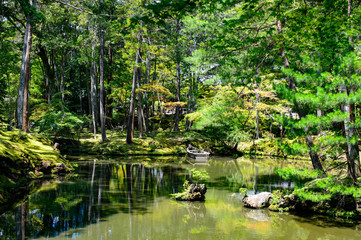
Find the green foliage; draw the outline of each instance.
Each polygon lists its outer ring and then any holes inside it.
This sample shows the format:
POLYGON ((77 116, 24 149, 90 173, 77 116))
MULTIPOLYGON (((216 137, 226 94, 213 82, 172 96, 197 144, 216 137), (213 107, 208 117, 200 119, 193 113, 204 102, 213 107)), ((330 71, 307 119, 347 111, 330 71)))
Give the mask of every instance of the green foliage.
POLYGON ((210 177, 207 171, 205 170, 198 170, 194 168, 193 167, 190 171, 192 175, 192 178, 195 182, 204 181, 210 178, 210 177))
POLYGON ((288 168, 276 169, 275 168, 275 172, 281 177, 285 180, 289 180, 298 181, 300 180, 305 181, 315 179, 321 177, 323 174, 320 172, 315 170, 305 169, 298 169, 294 167, 286 167, 288 168))
POLYGON ((51 134, 57 136, 72 136, 77 133, 82 129, 84 125, 89 123, 91 121, 85 116, 81 116, 74 113, 69 112, 65 112, 59 111, 55 112, 51 110, 47 110, 44 114, 41 119, 39 119, 36 123, 40 130, 44 131, 48 134, 51 134))
POLYGON ((331 200, 332 194, 326 193, 321 193, 301 188, 302 189, 297 189, 293 192, 303 201, 307 201, 308 200, 317 203, 322 202, 327 200, 331 200))

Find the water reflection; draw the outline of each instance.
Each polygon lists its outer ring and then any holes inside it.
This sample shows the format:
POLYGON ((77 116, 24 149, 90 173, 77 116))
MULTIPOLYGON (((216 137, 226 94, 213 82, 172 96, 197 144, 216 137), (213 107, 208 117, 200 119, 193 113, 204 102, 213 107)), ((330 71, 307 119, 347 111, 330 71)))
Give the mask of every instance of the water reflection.
POLYGON ((273 168, 282 166, 283 162, 258 160, 225 158, 217 159, 209 159, 209 164, 163 164, 159 162, 139 161, 125 161, 93 160, 80 162, 76 173, 66 179, 43 182, 40 188, 34 187, 30 196, 22 198, 16 207, 0 216, 0 237, 7 239, 23 239, 27 237, 40 239, 52 237, 56 239, 167 239, 315 239, 355 239, 361 236, 355 229, 355 225, 341 227, 328 225, 326 221, 308 217, 287 215, 260 210, 244 209, 237 198, 229 197, 241 187, 246 187, 254 192, 282 188, 293 188, 292 183, 283 181, 273 173, 273 168), (177 202, 169 199, 169 194, 180 191, 185 180, 190 178, 191 168, 208 171, 210 178, 207 182, 208 189, 205 202, 177 202))

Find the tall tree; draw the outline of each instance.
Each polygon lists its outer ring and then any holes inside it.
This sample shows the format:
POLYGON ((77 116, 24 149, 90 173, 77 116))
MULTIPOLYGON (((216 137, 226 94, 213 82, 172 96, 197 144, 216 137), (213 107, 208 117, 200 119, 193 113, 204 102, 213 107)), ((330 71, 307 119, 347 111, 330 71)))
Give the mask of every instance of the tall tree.
MULTIPOLYGON (((105 118, 105 99, 104 92, 105 94, 104 85, 104 32, 103 25, 105 25, 101 21, 100 25, 99 30, 100 53, 100 64, 99 68, 100 74, 100 88, 99 92, 100 110, 100 115, 101 131, 102 141, 103 143, 106 139, 106 128, 105 123, 106 125, 105 118)), ((100 8, 103 9, 104 0, 100 0, 100 8)))
MULTIPOLYGON (((309 153, 314 169, 318 170, 323 172, 324 171, 318 155, 316 151, 314 149, 314 145, 312 137, 308 134, 305 137, 307 148, 308 146, 309 153)), ((283 42, 279 45, 281 45, 280 54, 283 61, 283 65, 285 69, 289 69, 290 68, 290 64, 288 59, 285 53, 284 47, 284 43, 283 42)), ((294 99, 294 105, 296 108, 296 110, 301 118, 306 117, 306 113, 305 113, 301 104, 297 102, 298 101, 294 99)), ((295 93, 297 93, 297 88, 295 83, 292 79, 291 77, 287 77, 288 83, 288 88, 295 93)), ((282 34, 282 24, 281 20, 277 20, 277 30, 278 34, 282 34)), ((308 128, 306 128, 305 130, 306 134, 308 132, 308 128)))
MULTIPOLYGON (((91 93, 91 101, 92 115, 92 119, 93 129, 94 139, 96 139, 97 129, 97 123, 98 115, 97 106, 98 108, 97 99, 97 72, 95 60, 95 39, 92 39, 91 54, 90 74, 90 79, 91 79, 90 83, 91 93)), ((94 34, 93 30, 92 31, 94 34)))
POLYGON ((179 131, 180 109, 180 103, 181 79, 181 74, 180 61, 181 56, 179 43, 180 27, 180 20, 181 19, 177 18, 176 23, 176 73, 177 77, 176 90, 176 99, 178 103, 176 106, 176 114, 175 118, 174 131, 179 131))
POLYGON ((30 58, 32 42, 32 30, 34 22, 34 18, 33 17, 35 12, 36 4, 36 0, 31 0, 27 1, 22 1, 20 2, 24 12, 27 17, 26 29, 25 30, 23 49, 22 61, 20 75, 19 85, 18 89, 17 108, 17 127, 22 128, 22 130, 26 132, 29 131, 29 115, 28 111, 29 85, 31 75, 30 62, 30 58))

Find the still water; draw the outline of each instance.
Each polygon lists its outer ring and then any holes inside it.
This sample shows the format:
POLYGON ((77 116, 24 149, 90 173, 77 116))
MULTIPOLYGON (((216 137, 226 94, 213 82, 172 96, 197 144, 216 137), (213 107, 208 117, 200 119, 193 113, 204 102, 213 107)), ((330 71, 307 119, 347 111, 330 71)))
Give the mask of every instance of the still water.
POLYGON ((209 162, 195 163, 186 158, 174 158, 171 164, 166 162, 170 159, 147 159, 143 158, 129 159, 97 159, 89 157, 85 159, 79 159, 76 172, 68 176, 54 180, 47 180, 33 184, 34 188, 29 196, 26 196, 0 215, 0 239, 152 239, 288 239, 361 239, 361 227, 355 223, 345 223, 324 217, 299 216, 283 213, 275 213, 264 210, 245 209, 235 194, 241 187, 249 189, 249 194, 277 189, 292 189, 294 183, 280 180, 274 173, 274 169, 296 164, 281 160, 217 158, 211 158, 209 162), (207 171, 210 177, 205 182, 208 188, 205 202, 177 202, 170 199, 169 194, 181 191, 184 180, 192 180, 191 168, 207 171))

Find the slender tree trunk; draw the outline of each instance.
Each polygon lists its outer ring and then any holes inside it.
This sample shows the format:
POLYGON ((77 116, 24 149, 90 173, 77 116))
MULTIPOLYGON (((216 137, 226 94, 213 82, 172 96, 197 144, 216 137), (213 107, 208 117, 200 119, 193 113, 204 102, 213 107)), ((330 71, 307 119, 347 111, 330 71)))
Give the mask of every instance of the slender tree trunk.
MULTIPOLYGON (((180 50, 178 49, 177 48, 176 64, 177 70, 176 68, 177 74, 177 93, 176 95, 178 103, 180 102, 180 88, 181 82, 180 84, 181 79, 180 72, 180 50)), ((179 103, 176 107, 176 113, 174 127, 174 131, 179 131, 180 106, 179 103)), ((177 19, 176 33, 177 37, 176 41, 178 45, 178 40, 179 36, 180 26, 179 19, 177 19)))
POLYGON ((127 136, 126 140, 127 144, 131 144, 132 143, 132 139, 134 136, 134 117, 136 96, 135 89, 136 91, 137 80, 137 76, 138 72, 137 70, 140 57, 140 49, 138 48, 136 53, 136 57, 134 69, 132 85, 131 100, 129 109, 129 113, 127 131, 127 136))
MULTIPOLYGON (((23 121, 25 116, 25 121, 29 120, 27 116, 28 112, 28 92, 29 88, 30 66, 30 57, 32 41, 32 20, 30 15, 27 16, 27 20, 24 38, 22 61, 20 75, 19 85, 18 89, 17 106, 17 127, 22 129, 24 131, 28 132, 28 123, 23 121), (26 112, 24 114, 24 108, 26 112)), ((36 0, 29 1, 32 6, 36 6, 36 0)))
POLYGON ((15 225, 16 231, 16 239, 23 240, 25 240, 26 234, 26 219, 28 208, 28 202, 27 202, 23 204, 22 204, 17 207, 17 210, 15 215, 16 227, 15 225))
POLYGON ((45 92, 46 90, 45 97, 46 99, 49 106, 51 103, 51 101, 50 96, 51 98, 50 89, 50 82, 49 78, 46 74, 44 75, 45 79, 45 92))
MULTIPOLYGON (((194 79, 194 75, 195 74, 191 73, 191 78, 189 84, 188 101, 187 113, 190 113, 191 112, 192 102, 192 97, 193 93, 192 88, 192 83, 194 79)), ((186 122, 186 126, 185 127, 186 131, 190 131, 191 124, 191 120, 190 122, 187 116, 186 122)))
MULTIPOLYGON (((103 143, 106 139, 106 135, 105 118, 105 104, 104 99, 105 101, 104 80, 104 31, 102 27, 100 27, 100 35, 99 39, 100 43, 100 95, 100 117, 101 131, 102 141, 103 143)), ((104 0, 100 0, 100 3, 103 4, 104 0)))
MULTIPOLYGON (((259 139, 260 138, 259 133, 259 111, 257 108, 256 113, 256 139, 259 139)), ((258 92, 256 94, 256 108, 257 106, 260 101, 260 96, 258 92)), ((259 76, 259 72, 257 68, 257 74, 256 78, 260 77, 259 76)), ((257 83, 257 90, 259 90, 259 86, 257 83)))
POLYGON ((30 71, 30 66, 28 69, 28 73, 27 71, 26 74, 28 77, 24 78, 26 79, 25 84, 24 91, 24 95, 23 112, 23 124, 22 129, 24 132, 28 132, 30 130, 29 117, 28 109, 29 107, 29 89, 31 72, 30 71))
POLYGON ((56 58, 53 50, 52 55, 53 68, 55 77, 55 78, 57 86, 57 90, 58 92, 62 91, 60 89, 60 84, 59 82, 57 69, 56 62, 56 58))
MULTIPOLYGON (((154 64, 153 80, 154 84, 156 82, 157 78, 157 55, 155 55, 154 64)), ((155 99, 152 103, 152 112, 151 116, 155 116, 155 99)), ((155 96, 155 94, 156 94, 154 90, 153 91, 153 96, 155 96)), ((160 105, 160 102, 159 103, 160 105)))
POLYGON ((94 139, 96 139, 97 129, 97 83, 96 72, 95 55, 95 44, 93 41, 92 46, 92 54, 90 74, 91 80, 91 85, 90 83, 91 91, 91 97, 92 115, 93 131, 94 135, 94 139))
POLYGON ((112 72, 112 50, 111 46, 109 46, 108 51, 108 67, 109 65, 108 72, 108 85, 106 97, 107 102, 106 103, 107 108, 106 109, 106 113, 107 117, 106 122, 109 129, 112 125, 112 121, 113 115, 112 117, 113 108, 112 106, 113 100, 111 96, 111 90, 112 72))
POLYGON ((66 59, 65 52, 63 56, 62 55, 61 70, 61 80, 60 78, 61 82, 60 85, 61 97, 62 103, 64 106, 65 98, 65 93, 64 95, 65 87, 65 63, 66 59))
MULTIPOLYGON (((138 91, 138 122, 139 138, 142 138, 143 136, 143 114, 142 99, 142 95, 141 91, 138 91)), ((141 87, 141 67, 137 67, 137 88, 140 89, 141 87)), ((140 59, 139 57, 138 62, 141 63, 141 58, 140 59)))
MULTIPOLYGON (((145 126, 146 134, 148 135, 150 131, 149 130, 149 108, 148 93, 148 89, 146 89, 144 96, 144 100, 146 104, 145 107, 145 126)), ((150 61, 149 56, 148 56, 147 55, 146 61, 146 65, 145 80, 145 84, 149 84, 150 74, 150 61)), ((148 54, 149 55, 149 52, 148 54)))
POLYGON ((6 75, 7 75, 8 86, 8 90, 9 106, 9 121, 8 119, 9 124, 7 130, 10 131, 12 130, 12 119, 11 114, 12 116, 11 102, 11 98, 10 83, 10 77, 8 71, 6 75))
MULTIPOLYGON (((309 152, 309 155, 311 159, 314 169, 324 172, 322 165, 319 159, 319 157, 316 151, 314 151, 314 144, 311 136, 307 135, 306 137, 305 135, 306 144, 308 148, 309 152)), ((282 46, 281 51, 281 58, 282 56, 284 62, 284 66, 287 70, 290 66, 288 59, 285 54, 284 48, 282 46)), ((306 116, 302 109, 302 104, 296 102, 294 103, 297 109, 297 111, 300 117, 301 118, 306 116)), ((293 92, 297 92, 297 89, 295 84, 293 80, 289 77, 288 78, 288 87, 289 89, 295 91, 293 92)), ((278 34, 282 34, 282 24, 280 20, 278 20, 277 23, 277 28, 278 34)), ((306 133, 308 129, 305 129, 306 133)))
POLYGON ((46 93, 49 106, 51 102, 51 84, 54 83, 54 72, 51 66, 51 62, 49 57, 47 56, 47 52, 45 48, 46 47, 40 46, 38 50, 38 54, 42 61, 46 77, 46 93))
POLYGON ((80 104, 79 108, 80 114, 83 115, 83 108, 82 93, 82 65, 79 65, 79 106, 80 104))
POLYGON ((87 63, 86 70, 85 69, 86 73, 86 87, 87 91, 88 105, 88 115, 91 115, 92 113, 91 95, 90 87, 90 83, 89 78, 90 80, 89 71, 89 67, 87 63))
MULTIPOLYGON (((351 122, 351 114, 350 105, 346 103, 347 104, 341 104, 342 112, 347 113, 348 113, 348 115, 347 119, 343 121, 344 135, 346 139, 346 150, 345 148, 348 167, 348 175, 352 178, 354 182, 357 182, 357 167, 359 167, 360 166, 356 163, 359 161, 359 153, 358 148, 357 141, 354 137, 354 133, 353 128, 354 127, 350 126, 351 122)), ((340 93, 348 94, 345 86, 340 86, 340 93)))
MULTIPOLYGON (((31 75, 30 58, 31 49, 32 43, 32 25, 30 22, 29 28, 28 39, 26 56, 25 69, 25 81, 24 88, 23 117, 23 124, 22 129, 24 132, 28 132, 30 127, 29 122, 29 115, 28 111, 29 107, 29 94, 30 96, 29 88, 31 75)), ((36 7, 36 0, 33 0, 30 2, 33 7, 36 7)), ((31 23, 31 20, 32 22, 31 16, 29 18, 31 23)))

